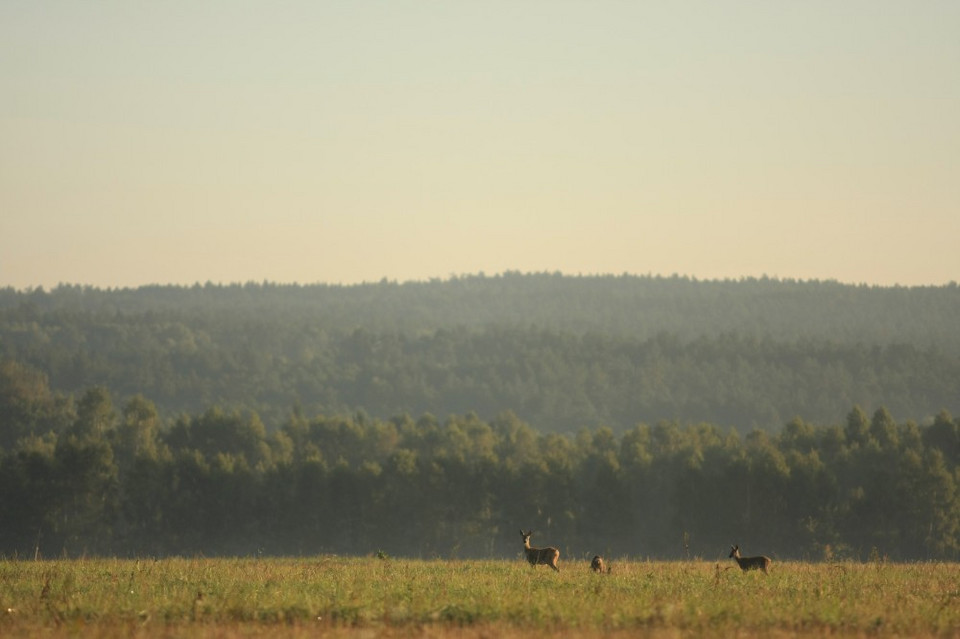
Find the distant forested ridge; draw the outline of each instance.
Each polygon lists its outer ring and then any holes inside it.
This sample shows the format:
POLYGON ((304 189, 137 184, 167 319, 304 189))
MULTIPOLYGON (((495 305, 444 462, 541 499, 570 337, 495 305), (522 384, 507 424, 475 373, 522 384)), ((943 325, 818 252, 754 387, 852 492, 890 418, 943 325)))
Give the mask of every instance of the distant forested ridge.
POLYGON ((256 411, 269 431, 277 430, 294 409, 304 414, 441 415, 474 413, 488 417, 510 410, 542 432, 572 433, 583 427, 609 426, 616 432, 665 419, 776 431, 795 416, 825 424, 854 405, 885 407, 901 418, 929 420, 942 409, 960 414, 960 290, 956 284, 936 287, 879 287, 769 279, 702 281, 681 277, 623 276, 570 277, 552 274, 508 274, 405 283, 383 282, 352 286, 259 284, 163 286, 110 290, 64 285, 49 291, 0 289, 0 357, 43 372, 53 391, 70 396, 101 386, 117 397, 148 396, 166 419, 214 408, 256 411))

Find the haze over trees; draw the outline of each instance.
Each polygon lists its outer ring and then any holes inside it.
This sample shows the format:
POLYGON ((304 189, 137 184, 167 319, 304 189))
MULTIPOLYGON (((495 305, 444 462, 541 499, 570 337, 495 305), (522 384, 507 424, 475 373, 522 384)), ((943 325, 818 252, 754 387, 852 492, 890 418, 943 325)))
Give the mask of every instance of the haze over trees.
POLYGON ((733 542, 781 558, 833 559, 887 556, 893 559, 960 559, 960 421, 943 410, 929 426, 897 421, 882 407, 870 415, 854 406, 841 423, 819 427, 795 418, 775 437, 757 429, 745 436, 707 423, 638 425, 616 436, 610 428, 584 429, 574 436, 540 433, 508 412, 486 422, 473 414, 445 418, 398 416, 391 418, 292 415, 271 435, 255 414, 228 413, 215 408, 162 425, 151 401, 137 395, 116 408, 104 388, 91 388, 75 402, 63 403, 49 393, 41 379, 7 361, 0 377, 0 407, 5 445, 0 450, 0 555, 29 556, 97 554, 137 556, 349 553, 428 557, 513 557, 519 550, 517 530, 522 522, 569 559, 588 559, 591 555, 721 559, 733 542))
POLYGON ((774 432, 795 415, 824 424, 855 405, 885 406, 894 414, 927 421, 942 408, 960 414, 960 290, 956 285, 924 288, 877 288, 822 282, 759 280, 704 282, 676 277, 576 277, 510 274, 400 284, 389 282, 348 287, 259 284, 102 290, 64 285, 49 292, 0 290, 0 355, 45 372, 54 391, 75 394, 100 385, 122 398, 142 393, 154 401, 164 418, 214 407, 256 411, 272 431, 295 406, 308 414, 365 412, 375 416, 476 413, 487 418, 509 409, 541 431, 572 433, 583 427, 609 426, 616 431, 659 420, 704 421, 745 430, 760 428, 774 432))
POLYGON ((146 288, 113 292, 65 285, 50 292, 0 290, 0 555, 304 554, 321 552, 469 557, 514 556, 520 551, 517 528, 534 529, 540 544, 559 546, 563 557, 630 556, 725 558, 732 544, 777 558, 828 558, 959 559, 960 555, 960 385, 957 286, 894 289, 766 280, 703 283, 681 278, 605 277, 591 278, 510 274, 401 285, 387 282, 354 287, 250 285, 146 288))

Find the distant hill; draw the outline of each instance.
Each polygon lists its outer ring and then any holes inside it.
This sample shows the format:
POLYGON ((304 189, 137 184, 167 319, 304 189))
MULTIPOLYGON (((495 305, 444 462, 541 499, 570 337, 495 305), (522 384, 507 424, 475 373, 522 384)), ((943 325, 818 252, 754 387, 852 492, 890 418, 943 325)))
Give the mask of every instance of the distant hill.
POLYGON ((857 403, 869 409, 884 405, 899 419, 923 420, 943 409, 960 413, 960 293, 957 284, 938 287, 868 287, 829 282, 762 279, 703 281, 680 277, 624 276, 571 277, 552 274, 505 273, 406 283, 384 282, 352 286, 259 284, 163 286, 110 290, 64 285, 49 291, 0 289, 0 357, 15 360, 45 373, 53 390, 71 394, 99 384, 119 398, 140 393, 154 401, 166 417, 216 406, 256 410, 270 429, 279 425, 292 410, 327 414, 363 411, 374 416, 477 413, 485 418, 509 409, 541 431, 571 431, 600 424, 620 428, 662 420, 703 421, 742 428, 777 429, 797 414, 813 422, 833 420, 857 403))

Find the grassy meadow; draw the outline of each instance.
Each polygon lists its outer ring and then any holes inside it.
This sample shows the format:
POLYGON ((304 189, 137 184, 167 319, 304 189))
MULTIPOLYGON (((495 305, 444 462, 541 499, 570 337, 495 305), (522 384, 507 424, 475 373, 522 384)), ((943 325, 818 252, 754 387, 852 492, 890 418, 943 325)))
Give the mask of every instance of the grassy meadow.
POLYGON ((391 637, 648 636, 885 636, 960 637, 960 563, 774 563, 769 574, 741 572, 731 560, 716 562, 669 562, 611 561, 611 574, 593 574, 587 560, 562 560, 559 574, 544 566, 532 567, 521 560, 455 561, 322 556, 306 558, 12 560, 0 560, 0 637, 217 637, 382 636, 391 637))

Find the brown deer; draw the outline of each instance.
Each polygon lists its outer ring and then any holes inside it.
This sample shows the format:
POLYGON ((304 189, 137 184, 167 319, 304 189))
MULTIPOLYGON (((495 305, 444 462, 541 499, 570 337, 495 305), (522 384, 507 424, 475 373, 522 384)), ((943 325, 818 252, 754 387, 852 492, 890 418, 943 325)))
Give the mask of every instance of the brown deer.
POLYGON ((557 564, 559 557, 559 549, 552 547, 538 548, 530 546, 530 538, 534 531, 525 532, 521 529, 521 535, 523 539, 525 555, 529 563, 534 567, 539 564, 550 565, 555 571, 560 572, 557 564))
POLYGON ((591 568, 594 572, 602 574, 605 573, 609 573, 609 567, 605 565, 605 563, 602 557, 596 554, 591 561, 591 568))
POLYGON ((745 572, 751 570, 759 569, 766 573, 769 566, 772 562, 770 558, 765 556, 741 557, 739 546, 737 545, 731 547, 730 557, 735 559, 741 569, 745 572))

